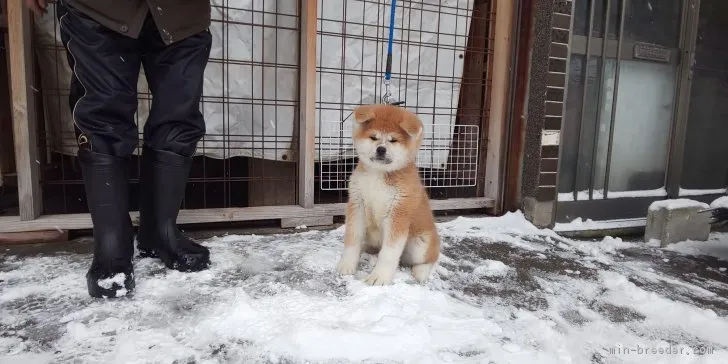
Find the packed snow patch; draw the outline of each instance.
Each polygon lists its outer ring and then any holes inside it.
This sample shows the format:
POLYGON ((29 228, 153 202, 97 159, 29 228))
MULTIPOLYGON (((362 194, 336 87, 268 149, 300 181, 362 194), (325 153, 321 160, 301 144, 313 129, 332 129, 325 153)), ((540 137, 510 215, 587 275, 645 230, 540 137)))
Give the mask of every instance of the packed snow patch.
POLYGON ((473 271, 473 275, 481 277, 484 276, 488 277, 501 276, 507 274, 509 267, 502 262, 493 260, 485 260, 483 265, 476 267, 473 271))

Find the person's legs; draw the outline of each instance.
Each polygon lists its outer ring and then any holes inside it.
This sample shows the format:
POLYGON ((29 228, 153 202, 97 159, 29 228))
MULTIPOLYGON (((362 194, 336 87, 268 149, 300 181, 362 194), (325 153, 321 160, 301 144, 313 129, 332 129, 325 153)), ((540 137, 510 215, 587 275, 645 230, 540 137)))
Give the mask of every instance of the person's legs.
POLYGON ((94 297, 117 297, 129 293, 135 287, 132 267, 133 249, 133 231, 128 209, 128 160, 138 142, 138 133, 133 117, 137 107, 137 83, 141 60, 137 41, 115 33, 59 0, 57 7, 62 41, 66 49, 68 64, 73 71, 70 89, 69 104, 72 111, 79 148, 78 159, 81 165, 88 206, 93 223, 94 249, 93 261, 86 277, 89 294, 94 297))
POLYGON ((146 22, 140 38, 145 50, 142 61, 149 86, 153 96, 150 114, 145 124, 140 181, 140 223, 138 237, 138 248, 142 256, 159 257, 169 268, 184 271, 198 271, 209 267, 209 250, 183 236, 175 224, 183 198, 190 168, 191 158, 198 142, 205 135, 205 124, 200 108, 204 72, 210 52, 211 36, 210 31, 204 31, 167 46, 163 42, 151 18, 146 22))

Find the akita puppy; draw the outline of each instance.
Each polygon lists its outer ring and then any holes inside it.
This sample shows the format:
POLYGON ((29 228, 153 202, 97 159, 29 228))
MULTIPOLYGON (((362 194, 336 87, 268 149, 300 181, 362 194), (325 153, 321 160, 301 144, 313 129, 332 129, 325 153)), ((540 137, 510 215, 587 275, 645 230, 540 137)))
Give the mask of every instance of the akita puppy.
POLYGON ((361 251, 378 255, 375 267, 364 281, 371 285, 389 285, 399 265, 411 267, 414 278, 420 282, 426 281, 439 258, 440 250, 440 239, 437 232, 428 196, 421 182, 415 160, 422 140, 423 124, 417 116, 401 107, 389 105, 363 105, 354 110, 355 125, 353 129, 353 142, 358 158, 358 165, 350 177, 345 225, 344 249, 337 268, 340 275, 350 275, 357 271, 361 251))

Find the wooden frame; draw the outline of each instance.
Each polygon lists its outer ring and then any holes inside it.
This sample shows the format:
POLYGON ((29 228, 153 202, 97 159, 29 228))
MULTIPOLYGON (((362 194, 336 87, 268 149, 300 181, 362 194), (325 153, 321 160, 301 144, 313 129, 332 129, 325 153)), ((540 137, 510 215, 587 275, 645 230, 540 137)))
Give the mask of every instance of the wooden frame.
POLYGON ((40 170, 37 155, 37 134, 36 96, 33 91, 34 79, 32 58, 32 26, 30 13, 22 1, 7 1, 8 27, 11 91, 11 98, 15 152, 18 186, 20 220, 26 221, 35 219, 41 215, 42 203, 40 184, 40 170))
POLYGON ((484 195, 495 199, 498 203, 494 205, 492 213, 500 214, 503 207, 504 186, 505 182, 504 176, 506 151, 504 147, 507 143, 506 138, 508 122, 507 118, 510 94, 510 78, 512 67, 512 31, 515 5, 513 0, 494 0, 495 21, 493 23, 493 50, 492 75, 490 94, 490 116, 487 128, 487 144, 484 164, 485 168, 484 195))
MULTIPOLYGON (((338 203, 336 204, 317 204, 310 208, 306 208, 298 205, 280 206, 267 206, 236 208, 185 210, 181 210, 177 222, 181 224, 199 224, 223 222, 231 222, 294 218, 334 216, 344 216, 346 203, 338 203)), ((90 229, 92 225, 90 215, 85 213, 82 214, 45 215, 31 221, 22 220, 17 217, 0 217, 0 233, 44 230, 73 229, 90 229)), ((462 198, 460 199, 434 200, 430 202, 434 211, 446 210, 471 210, 489 208, 493 208, 494 200, 487 198, 462 198)), ((135 225, 138 220, 138 212, 130 213, 135 225)))
MULTIPOLYGON (((91 229, 92 225, 89 214, 42 215, 40 180, 40 169, 37 160, 36 95, 33 90, 34 76, 32 65, 32 16, 21 1, 10 1, 8 7, 10 44, 14 141, 17 164, 20 202, 20 216, 0 217, 0 233, 30 231, 70 229, 91 229)), ((301 20, 299 98, 297 188, 298 196, 296 204, 281 206, 260 206, 240 208, 180 210, 178 224, 196 224, 278 219, 314 218, 344 215, 345 203, 314 204, 315 128, 315 116, 317 24, 318 1, 300 0, 301 20)), ((494 42, 495 55, 493 59, 493 84, 488 96, 491 105, 492 115, 489 125, 482 127, 488 130, 488 151, 485 162, 492 171, 486 172, 485 197, 432 200, 432 210, 481 210, 500 211, 498 202, 502 197, 502 173, 505 152, 504 148, 508 95, 513 4, 508 0, 494 0, 498 9, 493 27, 496 31, 494 42)), ((138 212, 131 212, 136 224, 138 212)))
POLYGON ((305 208, 312 208, 314 204, 314 198, 315 182, 314 178, 315 148, 315 107, 316 81, 317 9, 318 1, 301 0, 300 61, 300 79, 299 83, 300 91, 300 98, 298 172, 298 197, 299 205, 305 208))
POLYGON ((510 102, 509 127, 507 146, 506 166, 504 171, 505 177, 504 189, 502 198, 504 211, 514 211, 520 208, 522 204, 523 163, 525 154, 525 148, 526 118, 530 63, 530 53, 533 36, 532 26, 533 18, 534 0, 517 0, 515 6, 513 34, 514 40, 512 45, 513 55, 513 63, 511 85, 512 98, 510 102))

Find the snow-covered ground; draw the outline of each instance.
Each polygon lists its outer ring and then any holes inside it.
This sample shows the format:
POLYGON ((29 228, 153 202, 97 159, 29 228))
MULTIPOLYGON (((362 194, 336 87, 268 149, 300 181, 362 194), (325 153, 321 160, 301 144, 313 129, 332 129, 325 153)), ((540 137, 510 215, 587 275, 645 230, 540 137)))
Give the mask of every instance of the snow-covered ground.
POLYGON ((371 268, 374 257, 364 256, 358 277, 339 278, 332 272, 342 248, 343 228, 329 231, 304 231, 295 234, 224 236, 202 241, 212 250, 213 266, 207 271, 187 274, 168 270, 152 259, 136 260, 137 291, 130 297, 105 301, 88 298, 84 277, 91 255, 68 251, 27 256, 8 250, 0 258, 0 363, 316 363, 320 362, 419 363, 728 363, 728 235, 716 233, 710 242, 686 242, 662 249, 612 238, 591 242, 566 239, 548 230, 538 230, 517 213, 497 218, 460 218, 438 225, 443 238, 443 259, 432 280, 423 285, 414 283, 406 269, 398 273, 392 286, 371 288, 359 281, 371 268))

